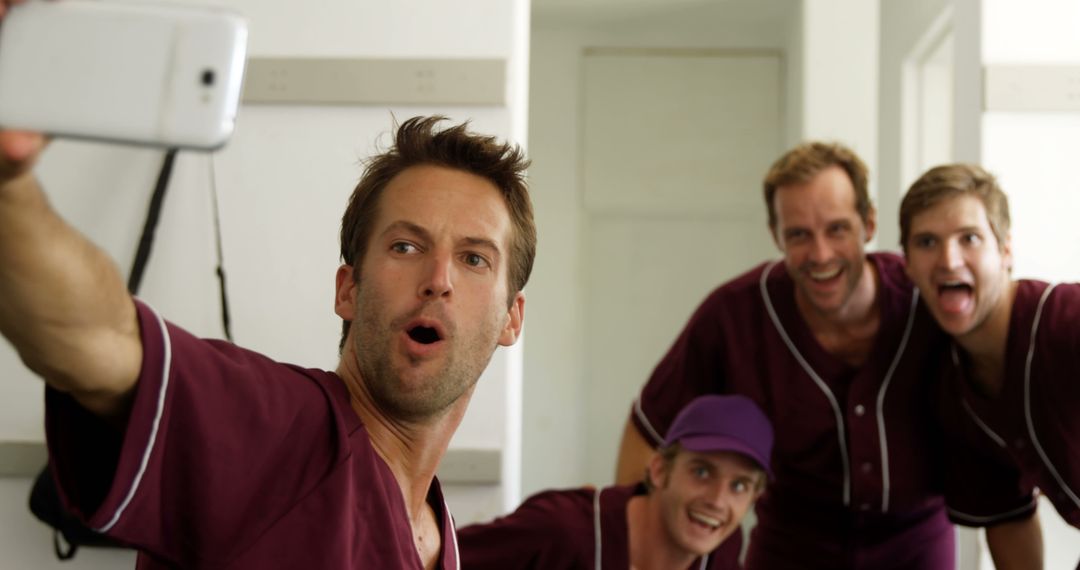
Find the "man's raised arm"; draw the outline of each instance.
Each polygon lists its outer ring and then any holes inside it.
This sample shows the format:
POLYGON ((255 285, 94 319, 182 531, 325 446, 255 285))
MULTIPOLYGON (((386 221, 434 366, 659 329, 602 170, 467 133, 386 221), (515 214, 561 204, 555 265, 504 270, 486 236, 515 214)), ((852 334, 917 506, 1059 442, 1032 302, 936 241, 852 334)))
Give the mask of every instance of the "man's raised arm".
POLYGON ((646 467, 654 451, 652 447, 640 433, 632 420, 628 419, 623 432, 617 463, 615 478, 615 483, 621 485, 633 484, 641 481, 644 475, 646 467))
POLYGON ((80 404, 96 414, 117 421, 123 421, 140 369, 142 350, 134 304, 113 261, 54 212, 31 170, 46 141, 38 134, 7 131, 0 133, 0 331, 15 347, 25 364, 54 388, 71 394, 80 404))

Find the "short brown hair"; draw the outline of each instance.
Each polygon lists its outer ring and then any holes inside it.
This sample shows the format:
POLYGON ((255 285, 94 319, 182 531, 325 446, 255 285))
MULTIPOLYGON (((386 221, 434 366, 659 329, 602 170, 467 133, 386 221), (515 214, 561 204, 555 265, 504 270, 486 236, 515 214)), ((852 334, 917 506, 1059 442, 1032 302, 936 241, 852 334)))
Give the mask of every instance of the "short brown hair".
MULTIPOLYGON (((468 122, 443 129, 436 129, 437 124, 447 119, 443 116, 412 117, 397 127, 392 148, 365 160, 365 172, 352 193, 341 224, 341 256, 344 262, 354 268, 354 280, 360 279, 359 273, 377 214, 381 195, 392 179, 408 168, 421 165, 436 165, 464 171, 487 179, 499 189, 509 212, 512 224, 508 270, 508 306, 528 281, 535 257, 536 231, 525 175, 529 162, 519 147, 497 142, 495 137, 476 134, 468 130, 468 122)), ((342 348, 349 328, 349 321, 344 321, 341 342, 342 348)))
POLYGON ((777 221, 774 200, 777 190, 783 186, 806 183, 822 171, 831 166, 838 166, 846 172, 854 188, 856 203, 856 210, 864 223, 868 222, 869 216, 872 206, 868 190, 868 170, 864 163, 852 150, 841 144, 811 141, 799 145, 790 150, 773 163, 765 177, 763 185, 768 214, 769 227, 775 229, 777 221))
POLYGON ((903 249, 907 250, 911 224, 914 217, 947 199, 964 195, 971 195, 976 197, 983 203, 991 229, 1001 249, 1010 229, 1010 217, 1007 197, 999 186, 995 177, 979 166, 972 164, 957 163, 938 166, 931 169, 914 182, 904 197, 900 207, 900 244, 903 249))

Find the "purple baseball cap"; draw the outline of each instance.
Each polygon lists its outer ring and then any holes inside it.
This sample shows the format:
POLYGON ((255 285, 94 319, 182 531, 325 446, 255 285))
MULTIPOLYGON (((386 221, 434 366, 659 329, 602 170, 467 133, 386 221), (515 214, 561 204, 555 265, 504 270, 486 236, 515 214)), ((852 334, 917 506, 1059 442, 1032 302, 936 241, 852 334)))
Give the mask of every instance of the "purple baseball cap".
POLYGON ((771 422, 762 411, 750 398, 740 395, 706 395, 695 399, 682 409, 668 430, 664 443, 665 448, 677 442, 686 450, 703 453, 725 451, 740 453, 755 461, 767 474, 769 478, 773 478, 770 461, 774 438, 771 422))

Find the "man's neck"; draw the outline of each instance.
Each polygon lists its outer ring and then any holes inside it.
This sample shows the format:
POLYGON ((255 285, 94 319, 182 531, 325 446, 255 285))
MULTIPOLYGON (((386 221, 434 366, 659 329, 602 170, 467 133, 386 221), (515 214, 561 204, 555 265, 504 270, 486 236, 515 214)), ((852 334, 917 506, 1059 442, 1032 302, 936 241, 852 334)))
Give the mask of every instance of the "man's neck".
POLYGON ((463 418, 473 391, 469 389, 447 410, 435 417, 417 421, 409 421, 392 417, 376 404, 356 366, 350 350, 347 348, 337 372, 350 392, 350 404, 364 425, 373 447, 391 471, 400 489, 420 556, 427 565, 430 560, 424 549, 434 547, 436 556, 441 545, 440 529, 433 509, 427 501, 433 479, 453 435, 463 418))
POLYGON ((661 570, 680 569, 689 567, 698 556, 679 547, 671 541, 668 533, 663 527, 659 502, 653 493, 649 495, 636 495, 629 500, 626 507, 630 564, 631 570, 661 570))
POLYGON ((796 288, 796 304, 803 319, 819 344, 829 353, 855 367, 859 366, 867 360, 872 349, 880 324, 880 309, 878 301, 878 292, 880 288, 880 279, 875 266, 869 259, 864 258, 861 274, 854 290, 847 303, 836 311, 825 313, 820 311, 804 298, 800 290, 796 288))
POLYGON ((990 397, 997 397, 1003 385, 1004 377, 1005 359, 1011 315, 1017 288, 1017 282, 1011 281, 1005 285, 1006 290, 985 320, 966 334, 955 337, 956 342, 964 351, 968 360, 968 379, 977 390, 990 397))

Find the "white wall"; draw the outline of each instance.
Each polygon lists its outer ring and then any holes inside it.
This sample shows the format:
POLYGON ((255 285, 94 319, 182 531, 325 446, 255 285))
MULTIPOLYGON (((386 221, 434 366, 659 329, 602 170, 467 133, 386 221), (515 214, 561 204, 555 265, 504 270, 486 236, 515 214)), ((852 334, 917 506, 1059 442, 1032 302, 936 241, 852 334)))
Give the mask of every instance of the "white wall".
MULTIPOLYGON (((1080 184, 1074 172, 1080 137, 1080 113, 1028 112, 1004 112, 986 111, 981 118, 981 153, 983 165, 997 176, 1004 191, 1009 195, 1012 220, 1014 274, 1018 277, 1034 277, 1050 281, 1080 281, 1080 229, 1075 222, 1080 209, 1080 184)), ((1007 0, 981 0, 982 64, 1056 64, 1080 65, 1080 0, 1033 0, 1021 6, 1007 0)), ((1047 500, 1039 505, 1046 549, 1046 568, 1074 568, 1080 558, 1080 531, 1065 524, 1047 500)))
MULTIPOLYGON (((180 154, 141 294, 171 319, 201 335, 220 336, 208 186, 215 175, 220 201, 226 269, 236 342, 281 360, 331 369, 336 366, 340 322, 332 312, 334 272, 338 263, 337 229, 346 200, 360 174, 358 160, 372 153, 377 135, 390 132, 392 114, 400 120, 418 114, 442 113, 457 121, 471 118, 473 129, 521 143, 526 139, 529 1, 482 0, 393 2, 326 0, 315 5, 257 0, 219 0, 213 4, 237 10, 249 17, 251 56, 391 58, 497 58, 507 61, 507 105, 499 107, 242 107, 234 140, 211 160, 207 155, 180 154)), ((113 255, 126 275, 160 160, 155 151, 56 141, 44 156, 38 172, 56 209, 113 255)), ((453 446, 501 450, 512 463, 516 456, 520 374, 521 348, 497 353, 483 379, 453 446)), ((41 384, 24 369, 9 346, 0 345, 0 441, 39 441, 43 438, 41 384)), ((45 533, 38 542, 26 537, 24 508, 16 499, 25 480, 5 480, 0 515, 0 550, 7 558, 0 565, 21 568, 43 568, 52 552, 45 533)), ((450 504, 468 507, 459 522, 488 517, 518 502, 518 482, 514 479, 504 488, 448 490, 450 504)), ((81 556, 78 563, 67 567, 114 567, 116 561, 97 564, 81 556)), ((516 467, 508 464, 503 472, 516 480, 516 467)))
POLYGON ((525 356, 523 459, 523 490, 526 495, 541 489, 585 484, 608 485, 614 476, 614 463, 596 457, 613 457, 619 443, 618 437, 636 389, 646 380, 652 369, 640 370, 631 390, 592 404, 618 408, 618 426, 589 427, 596 411, 588 407, 588 342, 585 333, 584 281, 590 262, 582 249, 587 232, 581 183, 581 61, 585 47, 712 48, 745 48, 786 49, 791 2, 731 2, 719 3, 688 3, 624 10, 605 16, 571 10, 533 12, 530 124, 530 148, 534 162, 530 174, 542 242, 531 293, 536 302, 530 308, 529 344, 525 356), (743 11, 727 11, 737 4, 743 11))
MULTIPOLYGON (((801 76, 802 80, 801 135, 803 139, 836 140, 852 148, 865 162, 871 173, 877 172, 878 133, 879 2, 862 0, 803 0, 801 9, 802 25, 801 76)), ((871 195, 875 193, 874 179, 871 175, 871 195)))

